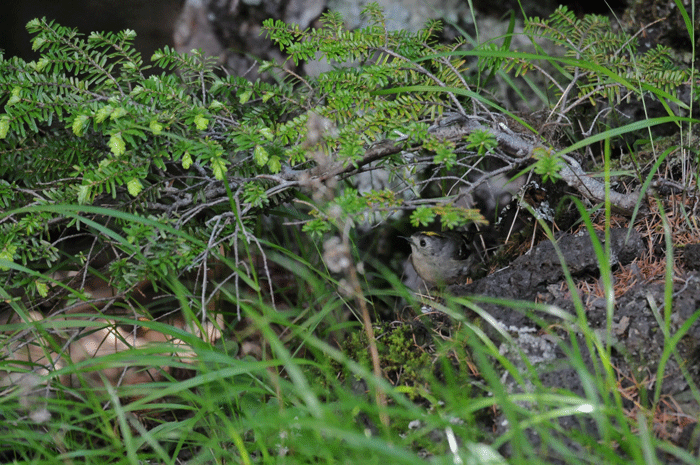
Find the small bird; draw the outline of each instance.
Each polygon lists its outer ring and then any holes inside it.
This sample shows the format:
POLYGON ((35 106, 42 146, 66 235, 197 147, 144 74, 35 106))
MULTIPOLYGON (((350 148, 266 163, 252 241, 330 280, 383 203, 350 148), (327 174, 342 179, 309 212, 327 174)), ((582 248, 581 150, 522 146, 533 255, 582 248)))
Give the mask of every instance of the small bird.
POLYGON ((435 285, 454 284, 459 278, 467 276, 476 256, 467 240, 463 235, 453 231, 439 233, 430 231, 422 231, 414 234, 408 239, 412 247, 411 262, 418 275, 429 285, 435 285))

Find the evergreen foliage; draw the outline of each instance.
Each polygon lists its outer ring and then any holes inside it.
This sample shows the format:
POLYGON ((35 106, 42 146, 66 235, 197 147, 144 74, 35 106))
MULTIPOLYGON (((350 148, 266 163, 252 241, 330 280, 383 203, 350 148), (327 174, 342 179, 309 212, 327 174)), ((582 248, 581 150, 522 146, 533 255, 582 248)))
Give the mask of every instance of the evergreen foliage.
MULTIPOLYGON (((140 280, 178 276, 202 263, 218 246, 231 247, 238 239, 255 242, 254 230, 263 212, 289 215, 289 206, 275 210, 293 197, 298 198, 293 216, 303 222, 305 232, 319 235, 347 221, 384 220, 399 212, 411 212, 411 225, 423 228, 439 217, 445 227, 456 227, 483 220, 479 212, 453 204, 461 185, 474 190, 473 174, 486 174, 478 166, 485 156, 495 156, 510 170, 534 163, 536 173, 553 180, 563 165, 555 152, 545 146, 528 153, 507 153, 490 124, 476 125, 467 132, 451 136, 437 135, 454 117, 498 120, 502 115, 484 112, 483 98, 472 91, 485 84, 468 73, 462 40, 444 46, 433 38, 441 24, 431 21, 419 32, 387 31, 380 8, 372 4, 365 9, 371 25, 355 31, 345 31, 338 13, 325 13, 318 29, 306 30, 271 19, 264 23, 265 32, 295 63, 312 59, 326 60, 334 68, 316 77, 302 77, 286 71, 283 64, 264 62, 260 70, 276 73, 279 83, 251 82, 215 69, 213 60, 195 51, 182 55, 167 47, 152 56, 153 65, 168 71, 152 75, 133 45, 134 32, 80 34, 76 31, 39 18, 28 23, 33 48, 42 54, 34 63, 15 58, 0 60, 0 159, 0 196, 5 212, 0 228, 0 256, 9 262, 41 271, 62 268, 57 231, 87 226, 98 239, 97 251, 108 249, 116 255, 109 271, 114 284, 125 290, 140 280), (105 229, 95 231, 76 210, 71 216, 48 205, 102 206, 144 218, 137 226, 131 218, 117 216, 108 220, 94 214, 87 215, 105 229), (381 169, 389 173, 389 183, 356 190, 357 175, 381 169), (327 183, 338 176, 346 183, 341 190, 327 183), (189 236, 163 234, 162 226, 189 236), (123 234, 125 241, 115 241, 107 231, 123 234), (127 268, 135 255, 143 260, 127 268)), ((668 92, 687 81, 687 72, 671 67, 667 50, 659 48, 638 56, 633 39, 607 32, 608 20, 594 15, 579 19, 562 7, 548 20, 530 19, 525 30, 563 45, 576 62, 562 61, 568 67, 589 63, 586 73, 575 73, 580 102, 600 95, 618 99, 625 93, 641 92, 655 85, 668 92)), ((479 67, 501 66, 518 74, 535 67, 529 58, 508 59, 485 45, 479 67)), ((47 281, 4 266, 0 272, 7 287, 44 293, 47 281)))
MULTIPOLYGON (((593 101, 601 96, 611 102, 615 102, 651 91, 658 93, 673 94, 678 87, 689 82, 689 70, 680 68, 674 63, 672 50, 660 44, 644 53, 639 53, 637 36, 631 37, 623 31, 614 31, 609 18, 601 15, 586 15, 582 18, 577 18, 574 12, 562 5, 548 19, 530 18, 526 21, 525 33, 548 39, 563 47, 565 56, 573 60, 565 63, 567 71, 576 76, 574 80, 578 89, 578 99, 589 99, 593 101)), ((512 61, 508 68, 514 67, 517 73, 523 73, 533 68, 527 60, 512 61)))
MULTIPOLYGON (((263 63, 260 69, 278 73, 279 83, 252 82, 216 71, 213 60, 196 52, 184 55, 166 47, 152 55, 153 65, 170 71, 146 76, 149 69, 133 46, 134 32, 80 34, 76 31, 39 18, 26 25, 42 58, 28 64, 17 58, 0 60, 0 102, 5 110, 0 116, 0 196, 5 208, 64 204, 99 205, 140 215, 156 222, 133 229, 128 220, 113 219, 112 230, 128 229, 128 247, 113 243, 125 258, 157 237, 162 250, 170 251, 170 259, 150 253, 140 272, 128 279, 119 273, 125 262, 114 262, 112 271, 117 284, 127 286, 157 270, 165 260, 179 276, 189 265, 201 263, 211 248, 247 236, 262 211, 268 211, 293 196, 319 190, 319 183, 342 173, 346 179, 364 171, 384 168, 392 174, 391 186, 359 192, 350 188, 313 204, 312 210, 300 212, 310 233, 328 232, 334 221, 326 214, 337 204, 349 220, 362 221, 372 213, 383 219, 398 211, 412 211, 412 225, 425 226, 439 216, 450 228, 482 219, 476 211, 451 206, 459 184, 485 154, 497 147, 491 133, 476 130, 465 143, 434 135, 430 130, 446 115, 467 115, 476 104, 472 90, 482 84, 467 75, 461 40, 444 46, 433 39, 441 24, 431 21, 420 32, 387 31, 380 9, 373 4, 366 9, 371 25, 357 31, 345 31, 338 13, 325 13, 319 29, 305 30, 273 20, 265 21, 265 31, 295 63, 317 58, 333 64, 333 69, 315 78, 294 76, 277 63, 263 63), (426 204, 421 198, 430 182, 420 175, 430 163, 445 180, 437 195, 452 195, 426 204), (159 233, 155 224, 169 225, 201 240, 197 244, 159 233), (368 149, 376 148, 378 155, 367 157, 368 149)), ((669 66, 668 51, 660 48, 637 57, 634 40, 610 32, 607 19, 591 15, 579 20, 562 6, 549 20, 530 19, 526 30, 566 46, 568 55, 596 65, 577 79, 579 94, 587 99, 599 95, 621 98, 622 83, 629 79, 628 93, 654 84, 666 90, 687 81, 687 73, 669 66), (617 78, 610 84, 608 74, 595 71, 609 67, 617 78)), ((25 266, 50 270, 59 260, 59 249, 49 232, 80 223, 54 212, 38 211, 34 213, 13 213, 0 226, 3 258, 25 266)), ((34 289, 42 282, 11 272, 5 268, 7 286, 34 289)), ((557 157, 530 157, 538 163, 537 172, 556 180, 557 157)), ((532 68, 532 60, 504 60, 486 55, 483 62, 517 68, 517 74, 532 68)), ((104 249, 112 241, 98 233, 104 249)))
MULTIPOLYGON (((295 62, 316 56, 337 63, 357 62, 357 66, 338 66, 314 79, 287 75, 277 86, 224 75, 213 68, 213 60, 195 52, 184 56, 166 47, 152 55, 153 65, 174 71, 145 76, 150 68, 132 47, 134 32, 94 33, 85 38, 75 30, 41 19, 33 20, 26 26, 33 35, 33 48, 43 54, 38 61, 26 63, 16 57, 0 61, 0 101, 5 109, 0 118, 2 196, 6 208, 63 204, 99 205, 134 213, 194 235, 203 242, 186 244, 172 235, 160 236, 155 226, 140 225, 136 233, 126 220, 115 219, 110 228, 129 230, 127 256, 157 237, 162 250, 170 250, 169 263, 179 275, 187 264, 200 263, 207 251, 203 244, 231 243, 251 228, 262 209, 268 210, 305 186, 300 174, 311 167, 347 170, 348 175, 359 172, 366 148, 386 139, 394 141, 398 147, 377 163, 390 170, 412 164, 399 150, 424 148, 435 154, 435 163, 451 166, 455 162, 454 143, 428 136, 429 123, 448 110, 463 113, 462 99, 415 91, 382 93, 387 87, 454 86, 465 88, 464 61, 448 56, 460 43, 449 46, 434 44, 433 33, 440 25, 434 22, 416 34, 386 31, 380 11, 374 5, 366 11, 375 21, 366 29, 345 32, 336 13, 323 16, 323 28, 307 32, 272 20, 265 23, 266 31, 295 62)), ((78 223, 56 213, 9 213, 11 220, 2 223, 3 257, 14 262, 50 270, 59 258, 58 249, 48 233, 78 223)), ((349 218, 363 218, 370 211, 381 211, 383 218, 400 209, 410 209, 420 192, 413 167, 398 183, 404 194, 384 190, 359 193, 349 189, 336 200, 349 218)), ((477 212, 441 205, 440 209, 454 225, 481 219, 477 212)), ((125 283, 120 264, 111 270, 117 283, 127 285, 156 271, 149 265, 125 283)), ((326 231, 330 226, 324 213, 314 209, 307 231, 326 231)), ((34 288, 16 274, 7 277, 9 286, 34 288)), ((283 67, 265 62, 262 70, 279 69, 284 76, 283 67)))

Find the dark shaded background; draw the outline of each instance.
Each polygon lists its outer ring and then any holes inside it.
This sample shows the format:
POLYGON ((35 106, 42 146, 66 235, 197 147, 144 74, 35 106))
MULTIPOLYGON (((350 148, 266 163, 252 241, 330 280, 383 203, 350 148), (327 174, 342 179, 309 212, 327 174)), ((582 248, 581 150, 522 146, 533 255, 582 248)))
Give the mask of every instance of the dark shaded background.
POLYGON ((183 4, 183 0, 13 0, 3 2, 0 18, 0 49, 4 50, 5 57, 16 55, 28 60, 36 59, 39 55, 31 50, 30 36, 26 30, 26 25, 32 18, 45 17, 55 20, 63 26, 74 27, 86 35, 93 31, 111 31, 116 32, 128 28, 136 31, 135 47, 139 50, 145 63, 149 63, 152 53, 157 49, 173 43, 172 32, 174 24, 183 4))

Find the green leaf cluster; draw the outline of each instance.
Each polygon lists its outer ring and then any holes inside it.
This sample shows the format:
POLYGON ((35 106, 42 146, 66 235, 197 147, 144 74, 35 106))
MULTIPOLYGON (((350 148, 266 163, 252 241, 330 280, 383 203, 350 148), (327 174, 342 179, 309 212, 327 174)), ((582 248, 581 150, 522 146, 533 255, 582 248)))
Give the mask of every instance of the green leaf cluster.
MULTIPOLYGON (((7 261, 49 269, 58 268, 61 247, 55 233, 70 228, 98 236, 100 247, 118 250, 114 271, 127 286, 140 276, 182 273, 189 265, 201 263, 212 246, 227 246, 259 227, 262 214, 278 214, 277 207, 294 196, 307 206, 292 213, 310 234, 331 231, 335 221, 389 221, 405 211, 414 227, 424 227, 439 218, 447 228, 484 220, 477 211, 453 206, 456 183, 467 183, 467 172, 499 148, 488 129, 453 138, 434 135, 439 121, 456 115, 464 117, 485 100, 470 89, 485 85, 468 72, 462 40, 440 45, 434 37, 441 24, 431 21, 419 32, 388 31, 381 10, 373 4, 364 9, 370 25, 354 31, 346 30, 338 13, 324 14, 317 29, 304 29, 272 20, 264 21, 264 31, 294 63, 312 59, 329 62, 331 69, 316 76, 303 77, 286 70, 283 63, 262 63, 260 68, 276 78, 275 84, 232 76, 215 67, 216 60, 196 51, 184 55, 168 47, 155 51, 148 66, 133 47, 134 32, 82 34, 41 18, 27 24, 40 58, 33 62, 0 57, 0 249, 7 261), (128 215, 107 219, 94 214, 84 216, 54 208, 60 205, 103 206, 128 215), (388 173, 386 184, 358 188, 357 175, 376 170, 388 173), (196 240, 189 243, 157 232, 154 223, 179 231, 196 240), (147 261, 130 277, 117 271, 137 258, 147 261), (148 231, 135 234, 134 217, 139 225, 150 224, 148 231), (385 154, 367 160, 368 154, 386 147, 385 154)), ((576 18, 562 7, 548 20, 529 20, 528 33, 543 35, 567 47, 569 55, 591 62, 581 93, 620 93, 606 69, 615 69, 636 86, 671 85, 685 75, 671 68, 662 48, 637 57, 633 40, 604 31, 607 23, 599 17, 576 18)), ((544 155, 537 160, 536 171, 545 178, 555 178, 560 165, 558 160, 544 155)), ((24 278, 12 277, 10 287, 25 286, 24 278)))
MULTIPOLYGON (((321 75, 312 82, 308 82, 306 107, 333 124, 335 131, 330 131, 316 144, 333 150, 338 149, 343 160, 352 163, 361 150, 361 146, 394 136, 406 130, 409 123, 439 116, 449 107, 442 96, 418 91, 382 93, 385 89, 427 86, 436 84, 466 86, 464 59, 450 57, 449 52, 460 46, 460 42, 449 46, 436 44, 433 35, 439 28, 437 23, 431 23, 424 29, 414 34, 403 31, 388 31, 375 4, 364 11, 371 19, 369 27, 347 32, 336 12, 325 14, 320 20, 321 28, 302 31, 295 25, 289 25, 271 19, 264 22, 266 32, 294 62, 313 59, 334 64, 334 69, 321 75)), ((278 135, 285 143, 306 140, 308 118, 303 114, 279 126, 278 135)), ((308 147, 296 147, 288 148, 288 159, 301 162, 308 147)))
MULTIPOLYGON (((564 62, 566 70, 576 75, 581 74, 578 86, 578 97, 593 100, 597 97, 602 97, 611 102, 619 102, 624 98, 629 98, 631 93, 642 94, 650 89, 672 94, 680 85, 687 84, 690 72, 675 65, 671 49, 660 44, 644 53, 640 53, 636 36, 631 37, 623 31, 615 31, 610 23, 610 18, 599 15, 586 15, 581 18, 576 17, 575 13, 562 4, 548 19, 530 18, 526 20, 525 33, 548 39, 563 47, 565 55, 569 60, 564 62)), ((516 74, 521 74, 533 68, 531 63, 525 59, 509 62, 506 67, 516 69, 516 74)))
MULTIPOLYGON (((317 30, 306 30, 270 20, 265 23, 265 31, 295 62, 319 57, 332 63, 335 68, 311 79, 285 73, 283 66, 265 62, 261 68, 277 75, 278 83, 253 82, 223 73, 214 66, 215 60, 195 51, 183 55, 168 47, 156 51, 147 66, 133 46, 134 32, 84 34, 41 18, 27 23, 34 49, 42 54, 36 62, 0 58, 0 172, 4 219, 0 226, 3 258, 32 268, 57 269, 63 244, 55 239, 70 228, 99 237, 99 248, 119 251, 110 269, 116 286, 127 288, 141 278, 180 273, 207 253, 204 243, 229 244, 241 234, 240 225, 252 229, 263 211, 267 212, 299 190, 298 174, 313 167, 323 155, 335 165, 353 170, 374 143, 387 139, 435 153, 435 162, 451 168, 455 162, 454 143, 427 138, 427 121, 455 108, 441 94, 407 90, 428 86, 466 85, 463 59, 448 56, 460 44, 438 45, 432 37, 440 25, 433 22, 417 33, 387 31, 381 11, 374 4, 365 11, 372 25, 358 31, 346 31, 338 14, 325 14, 317 30), (63 214, 54 207, 62 205, 104 206, 136 216, 106 219, 95 215, 63 214), (154 227, 153 222, 191 234, 203 242, 189 244, 154 227), (36 211, 10 210, 32 206, 36 211)), ((360 193, 352 189, 338 192, 334 201, 349 218, 360 219, 373 211, 385 220, 398 210, 410 208, 406 201, 420 192, 400 195, 382 188, 360 193)), ((307 231, 328 230, 328 217, 317 211, 306 213, 307 231)), ((377 161, 393 173, 406 162, 396 155, 377 161)), ((9 287, 26 286, 26 279, 15 274, 9 287)))

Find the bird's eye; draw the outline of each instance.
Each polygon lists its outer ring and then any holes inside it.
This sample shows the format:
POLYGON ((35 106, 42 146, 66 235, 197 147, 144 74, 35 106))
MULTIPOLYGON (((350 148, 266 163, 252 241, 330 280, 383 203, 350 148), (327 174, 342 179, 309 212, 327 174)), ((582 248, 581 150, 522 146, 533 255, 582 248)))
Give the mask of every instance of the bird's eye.
POLYGON ((427 243, 425 239, 420 239, 420 243, 419 241, 420 247, 426 247, 427 243))

